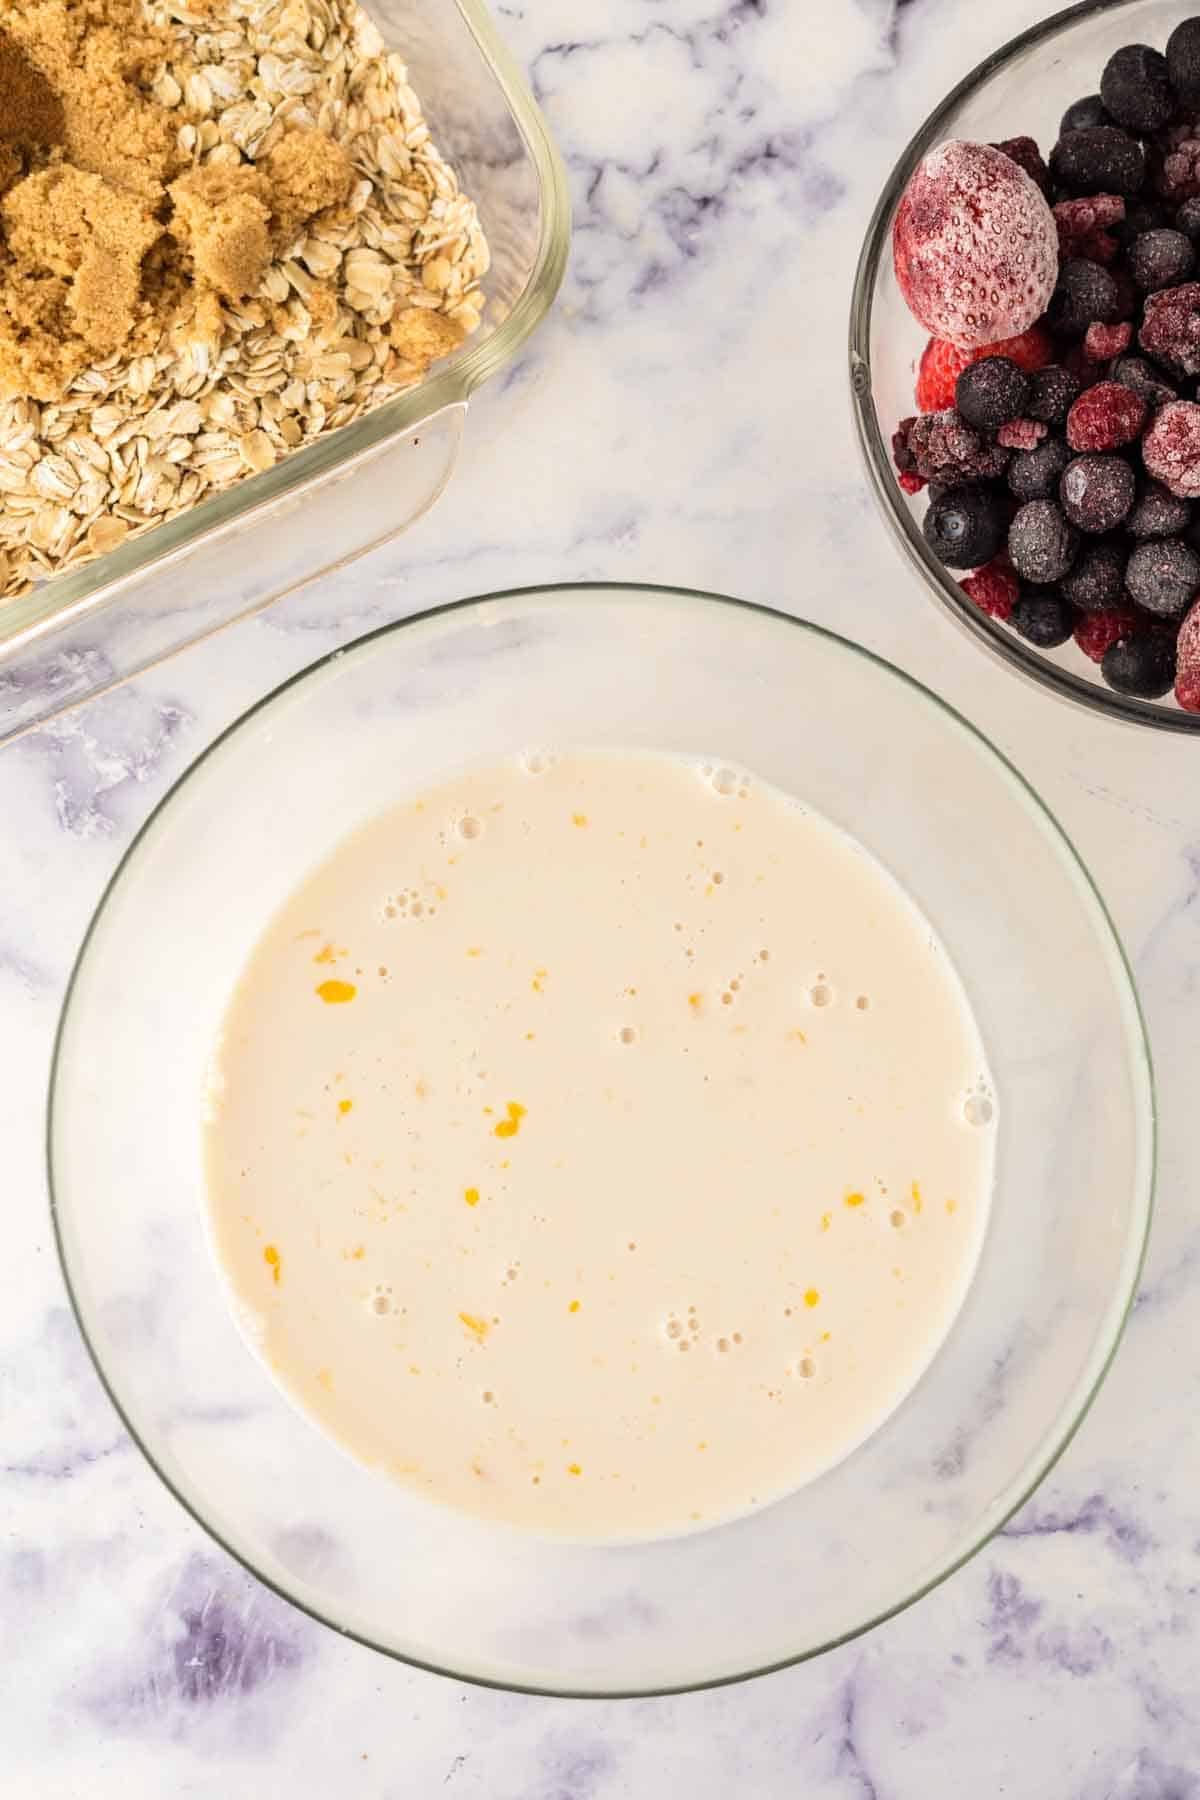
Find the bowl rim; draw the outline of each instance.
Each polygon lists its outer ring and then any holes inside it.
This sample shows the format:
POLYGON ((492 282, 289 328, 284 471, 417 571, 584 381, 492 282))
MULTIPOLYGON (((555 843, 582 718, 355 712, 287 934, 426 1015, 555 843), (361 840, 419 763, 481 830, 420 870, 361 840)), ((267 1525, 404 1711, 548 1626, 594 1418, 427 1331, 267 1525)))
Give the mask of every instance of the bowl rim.
POLYGON ((433 606, 373 630, 303 667, 252 704, 212 739, 156 803, 128 845, 100 895, 72 965, 55 1030, 47 1090, 44 1143, 50 1217, 56 1251, 71 1310, 99 1381, 142 1458, 185 1512, 238 1565, 277 1596, 319 1624, 394 1661, 479 1688, 550 1698, 601 1700, 664 1697, 730 1686, 804 1663, 847 1644, 908 1609, 972 1560, 1028 1501, 1075 1437, 1110 1369, 1138 1293, 1154 1209, 1157 1177, 1158 1113, 1154 1068, 1145 1018, 1131 963, 1106 902, 1068 833, 1022 772, 972 721, 929 687, 879 654, 826 627, 762 603, 702 590, 663 584, 597 580, 502 589, 433 606), (1108 938, 1114 987, 1124 990, 1130 1028, 1126 1046, 1141 1097, 1134 1104, 1144 1138, 1119 1279, 1099 1324, 1108 1327, 1107 1341, 1092 1355, 1032 1464, 1016 1477, 1017 1492, 965 1550, 910 1593, 825 1642, 755 1667, 684 1682, 594 1689, 507 1680, 466 1671, 405 1653, 344 1625, 264 1573, 223 1534, 166 1472, 130 1417, 90 1335, 84 1305, 73 1281, 60 1209, 55 1167, 56 1101, 62 1057, 74 996, 94 939, 111 902, 175 799, 223 746, 305 683, 353 657, 377 653, 411 628, 473 610, 483 613, 500 602, 535 601, 549 607, 594 595, 643 596, 734 609, 792 628, 859 658, 902 683, 977 743, 1041 823, 1078 879, 1083 901, 1094 906, 1098 935, 1108 938))
POLYGON ((1054 694, 1109 719, 1186 734, 1200 733, 1200 715, 1116 692, 1046 660, 1037 651, 974 605, 928 548, 919 527, 902 498, 872 395, 870 348, 877 274, 890 249, 892 219, 906 185, 925 153, 946 135, 945 126, 962 101, 1021 55, 1068 32, 1078 22, 1136 4, 1140 0, 1081 0, 1023 31, 993 51, 956 83, 913 135, 888 176, 871 215, 857 265, 849 316, 849 374, 857 439, 875 501, 901 550, 952 619, 998 660, 1054 694))

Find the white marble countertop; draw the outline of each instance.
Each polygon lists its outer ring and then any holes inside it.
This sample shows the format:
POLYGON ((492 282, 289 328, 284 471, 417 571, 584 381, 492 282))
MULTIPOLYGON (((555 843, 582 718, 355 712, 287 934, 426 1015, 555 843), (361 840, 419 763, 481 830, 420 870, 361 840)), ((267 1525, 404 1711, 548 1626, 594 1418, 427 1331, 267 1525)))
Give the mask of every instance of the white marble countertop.
POLYGON ((5 1800, 360 1795, 366 1800, 639 1800, 684 1791, 694 1800, 943 1800, 967 1792, 1029 1800, 1185 1800, 1200 1795, 1200 1334, 1200 1168, 1194 1127, 1200 949, 1200 794, 1193 743, 1111 726, 1030 690, 986 659, 920 596, 873 513, 851 441, 842 349, 852 267, 871 202, 899 146, 936 98, 987 49, 1049 10, 1044 0, 803 0, 545 1, 498 8, 566 152, 574 183, 578 237, 562 300, 510 382, 478 399, 460 472, 436 512, 393 547, 0 756, 0 1191, 11 1227, 0 1266, 0 1792, 5 1800), (1143 1290, 1114 1371, 1078 1438, 1030 1508, 968 1567, 908 1614, 825 1660, 736 1689, 665 1701, 567 1704, 480 1692, 397 1666, 310 1623, 254 1584, 189 1521, 133 1449, 99 1388, 68 1310, 47 1218, 41 1127, 51 1038, 71 959, 105 880, 140 821, 214 734, 279 679, 371 626, 433 603, 509 585, 604 576, 710 587, 806 613, 870 644, 964 707, 1040 786, 1097 876, 1132 955, 1150 1019, 1164 1119, 1158 1218, 1143 1290))

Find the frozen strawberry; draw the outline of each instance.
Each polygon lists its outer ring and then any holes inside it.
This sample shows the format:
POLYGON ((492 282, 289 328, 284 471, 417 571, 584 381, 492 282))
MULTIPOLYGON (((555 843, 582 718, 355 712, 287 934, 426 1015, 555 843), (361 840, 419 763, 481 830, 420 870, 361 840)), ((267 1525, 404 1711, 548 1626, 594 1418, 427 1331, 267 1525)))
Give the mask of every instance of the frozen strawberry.
POLYGON ((1053 213, 1033 180, 1009 157, 988 145, 952 140, 932 150, 914 174, 900 202, 893 229, 893 252, 898 282, 911 311, 928 331, 971 350, 1023 332, 1043 314, 1055 289, 1058 271, 1058 234, 1053 213))
POLYGON ((1187 711, 1200 714, 1200 601, 1196 601, 1185 617, 1179 631, 1176 647, 1175 695, 1180 707, 1187 711))

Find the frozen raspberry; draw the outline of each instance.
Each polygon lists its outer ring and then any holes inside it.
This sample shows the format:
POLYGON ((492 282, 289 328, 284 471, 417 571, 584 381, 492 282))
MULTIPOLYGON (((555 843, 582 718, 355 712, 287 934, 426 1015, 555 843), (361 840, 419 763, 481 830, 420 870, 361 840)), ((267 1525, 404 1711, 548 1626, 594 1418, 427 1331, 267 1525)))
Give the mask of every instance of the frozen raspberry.
POLYGON ((1124 220, 1126 211, 1125 199, 1120 195, 1097 194, 1060 202, 1053 209, 1059 241, 1061 258, 1083 258, 1099 262, 1111 262, 1119 247, 1117 239, 1109 234, 1108 228, 1124 220))
POLYGON ((1145 401, 1128 387, 1113 381, 1103 381, 1088 389, 1075 401, 1068 416, 1066 431, 1067 442, 1075 451, 1109 451, 1133 441, 1138 437, 1146 418, 1147 409, 1145 401))
POLYGON ((1006 155, 1020 167, 1034 182, 1042 193, 1048 197, 1051 185, 1048 169, 1035 140, 1027 135, 993 144, 991 147, 1006 155))
POLYGON ((1052 151, 1049 165, 1052 178, 1058 185, 1074 194, 1115 193, 1130 197, 1140 191, 1145 177, 1145 158, 1141 146, 1125 132, 1111 124, 1064 131, 1052 151))
POLYGON ((1188 712, 1200 712, 1200 602, 1196 602, 1188 612, 1180 628, 1176 646, 1177 662, 1175 680, 1175 695, 1180 706, 1188 712))
POLYGON ((1027 418, 1009 421, 996 432, 997 445, 1008 449, 1026 451, 1036 448, 1038 444, 1048 437, 1049 427, 1043 422, 1027 418))
POLYGON ((1090 360, 1098 363, 1108 361, 1118 356, 1127 349, 1132 340, 1133 329, 1129 321, 1108 325, 1097 323, 1089 324, 1084 341, 1084 354, 1090 360))
POLYGON ((914 472, 928 481, 956 484, 968 480, 996 479, 1004 473, 1009 459, 1008 452, 991 444, 953 409, 938 413, 920 415, 904 423, 897 435, 898 441, 903 433, 903 445, 894 442, 894 455, 901 472, 914 472))
POLYGON ((1143 441, 1142 452, 1147 472, 1162 483, 1178 498, 1191 499, 1200 496, 1200 405, 1186 401, 1172 401, 1159 411, 1143 441))
POLYGON ((1174 107, 1166 59, 1159 51, 1143 44, 1130 44, 1119 49, 1111 56, 1102 74, 1100 92, 1103 105, 1118 124, 1138 133, 1151 133, 1165 125, 1170 118, 1174 107))
POLYGON ((1003 560, 997 559, 960 581, 960 586, 977 607, 989 616, 1007 622, 1019 595, 1020 586, 1017 576, 1003 560))
POLYGON ((922 491, 927 484, 922 477, 911 471, 904 471, 898 477, 898 484, 905 493, 914 496, 922 491))
POLYGON ((1080 613, 1076 619, 1072 634, 1077 645, 1091 660, 1099 663, 1111 646, 1134 632, 1140 622, 1131 607, 1114 607, 1080 613))
POLYGON ((1045 368, 1053 359, 1054 349, 1048 332, 1036 325, 1016 337, 968 350, 936 338, 930 338, 921 357, 915 397, 920 412, 942 411, 955 406, 957 378, 973 361, 992 356, 1006 356, 1027 373, 1045 368))
POLYGON ((1192 282, 1147 296, 1139 338, 1141 347, 1174 374, 1181 376, 1200 374, 1200 283, 1192 282))
POLYGON ((915 172, 899 205, 893 229, 893 251, 898 282, 911 311, 928 330, 962 347, 975 348, 1024 331, 1042 315, 1054 289, 1058 263, 1057 231, 1047 201, 1023 169, 991 146, 953 140, 934 148, 915 172))

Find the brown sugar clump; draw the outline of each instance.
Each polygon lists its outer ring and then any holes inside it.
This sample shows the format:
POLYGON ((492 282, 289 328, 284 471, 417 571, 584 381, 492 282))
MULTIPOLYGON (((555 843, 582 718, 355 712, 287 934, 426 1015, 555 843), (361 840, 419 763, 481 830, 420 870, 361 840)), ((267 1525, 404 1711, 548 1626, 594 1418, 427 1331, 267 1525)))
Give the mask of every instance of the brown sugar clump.
POLYGON ((6 31, 0 28, 0 140, 5 144, 31 149, 62 145, 65 131, 64 109, 61 99, 43 73, 31 62, 23 49, 6 31))
POLYGON ((287 252, 305 225, 318 213, 346 201, 354 178, 353 166, 344 148, 322 131, 299 127, 288 132, 262 162, 272 187, 276 243, 280 252, 287 252))
POLYGON ((424 307, 408 309, 397 314, 391 325, 390 338, 394 356, 400 361, 423 368, 433 361, 448 354, 460 345, 464 337, 463 329, 452 319, 424 307))
POLYGON ((0 365, 9 380, 20 370, 22 391, 37 399, 53 399, 65 379, 122 346, 141 313, 142 263, 163 230, 144 201, 98 176, 61 165, 32 174, 13 187, 0 204, 0 214, 12 263, 3 287, 0 321, 0 365))
POLYGON ((257 289, 272 259, 270 182, 251 165, 207 165, 194 169, 171 184, 170 195, 175 206, 170 231, 190 255, 196 281, 211 288, 227 300, 238 302, 257 289))

